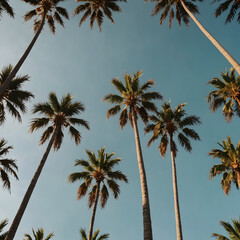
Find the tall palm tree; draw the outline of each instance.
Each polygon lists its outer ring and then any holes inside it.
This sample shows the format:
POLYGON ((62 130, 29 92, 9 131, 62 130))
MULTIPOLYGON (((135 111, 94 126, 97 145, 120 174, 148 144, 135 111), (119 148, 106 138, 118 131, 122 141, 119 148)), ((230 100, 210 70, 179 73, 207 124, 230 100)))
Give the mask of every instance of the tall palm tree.
POLYGON ((172 168, 173 186, 174 198, 175 212, 176 224, 177 240, 183 240, 180 214, 178 192, 177 179, 175 159, 177 154, 177 146, 174 140, 174 137, 176 134, 180 145, 190 152, 192 149, 189 138, 196 140, 200 140, 199 135, 193 129, 188 127, 201 123, 198 117, 191 115, 186 117, 186 113, 183 107, 187 104, 180 104, 173 110, 170 105, 170 102, 168 103, 165 102, 162 106, 162 110, 156 113, 156 116, 151 116, 148 118, 154 122, 152 124, 148 124, 145 128, 145 133, 154 132, 148 143, 148 148, 152 142, 159 138, 160 138, 159 150, 162 157, 165 157, 168 145, 170 145, 171 156, 172 162, 172 168))
POLYGON ((108 188, 112 191, 114 198, 117 199, 120 193, 120 190, 117 180, 128 182, 127 177, 119 170, 113 172, 113 168, 122 160, 119 158, 112 158, 116 154, 114 153, 109 154, 105 152, 105 146, 98 151, 98 157, 92 152, 86 150, 89 160, 76 160, 75 166, 85 167, 83 172, 75 172, 69 175, 68 180, 69 182, 73 183, 79 180, 84 181, 80 186, 78 190, 78 200, 85 196, 90 187, 92 183, 94 184, 90 192, 89 191, 88 204, 89 208, 93 207, 91 220, 89 229, 88 240, 92 240, 92 236, 94 223, 98 201, 101 196, 101 207, 105 207, 109 196, 108 188))
POLYGON ((235 219, 232 219, 233 226, 228 222, 220 221, 220 223, 228 233, 229 237, 229 238, 219 234, 215 233, 212 234, 212 237, 214 237, 218 240, 240 240, 240 218, 239 221, 235 219))
MULTIPOLYGON (((38 229, 36 232, 32 229, 33 237, 34 235, 34 240, 47 240, 51 239, 54 235, 54 233, 50 233, 45 239, 44 232, 43 228, 38 229)), ((27 237, 23 240, 33 240, 33 239, 29 234, 25 234, 24 237, 27 237)))
POLYGON ((100 0, 102 1, 96 0, 77 0, 77 2, 81 2, 81 3, 74 11, 74 15, 77 15, 81 13, 84 13, 79 23, 79 27, 89 16, 90 18, 90 27, 92 30, 95 19, 101 32, 101 26, 103 22, 104 13, 108 18, 109 18, 112 23, 114 23, 114 21, 112 17, 112 11, 119 12, 121 12, 121 8, 118 6, 117 2, 122 2, 122 1, 126 2, 126 0, 100 0))
MULTIPOLYGON (((3 92, 2 96, 0 96, 0 125, 4 123, 5 119, 5 114, 6 116, 5 109, 7 109, 10 113, 12 115, 16 118, 21 122, 21 116, 19 112, 19 109, 22 113, 26 113, 27 109, 25 103, 29 101, 30 99, 34 97, 35 96, 31 93, 27 91, 21 89, 23 83, 29 80, 30 76, 26 75, 21 76, 21 75, 12 79, 7 89, 3 92)), ((4 83, 12 70, 12 66, 10 65, 8 66, 3 68, 1 72, 0 73, 0 86, 4 83)))
POLYGON ((149 80, 141 85, 139 83, 139 79, 142 75, 142 71, 139 71, 132 76, 126 73, 124 76, 125 86, 119 79, 115 78, 112 81, 112 83, 120 95, 110 94, 106 95, 102 100, 116 105, 107 111, 107 119, 110 117, 115 115, 121 111, 119 119, 119 123, 122 129, 126 124, 129 118, 130 123, 134 130, 138 163, 139 169, 141 186, 142 196, 143 217, 144 233, 144 240, 152 240, 152 228, 150 212, 150 208, 148 192, 147 181, 143 159, 141 145, 139 135, 137 122, 139 115, 145 124, 148 122, 148 111, 155 111, 156 109, 155 105, 152 100, 162 99, 162 96, 157 92, 148 92, 147 90, 154 84, 154 80, 149 80))
POLYGON ((222 144, 218 143, 218 145, 223 149, 212 149, 209 155, 213 157, 214 158, 218 158, 221 160, 221 164, 217 164, 212 167, 209 174, 211 179, 217 175, 222 174, 223 174, 221 184, 224 191, 227 196, 231 188, 231 184, 232 182, 236 185, 237 189, 240 187, 240 140, 235 149, 230 137, 228 137, 227 140, 222 140, 222 144))
POLYGON ((25 194, 21 204, 17 213, 10 228, 9 233, 5 240, 13 240, 16 232, 33 191, 44 166, 52 146, 54 150, 58 150, 61 146, 64 136, 63 129, 68 127, 71 137, 75 139, 76 146, 80 143, 81 139, 81 133, 72 125, 82 126, 89 129, 87 121, 75 117, 75 115, 79 114, 85 110, 83 104, 77 101, 73 102, 70 94, 63 96, 60 103, 55 93, 51 92, 49 95, 49 101, 41 103, 35 105, 33 109, 33 113, 39 113, 45 116, 45 117, 33 119, 30 126, 30 132, 46 127, 50 125, 43 133, 40 139, 40 144, 43 144, 50 138, 47 148, 33 177, 31 182, 25 194))
POLYGON ((64 1, 62 0, 21 0, 23 1, 30 4, 35 8, 25 14, 24 19, 26 21, 31 20, 34 16, 34 22, 33 29, 35 33, 35 34, 32 40, 24 53, 9 75, 5 81, 0 87, 0 96, 2 96, 4 92, 8 87, 11 81, 15 76, 27 57, 35 43, 43 29, 44 24, 45 26, 45 22, 46 20, 50 29, 53 34, 55 33, 55 22, 59 23, 60 25, 64 26, 64 23, 62 19, 63 18, 69 19, 69 17, 66 9, 58 6, 60 2, 64 1))
MULTIPOLYGON (((179 25, 180 27, 181 25, 181 21, 183 21, 188 27, 189 25, 189 18, 191 18, 203 33, 212 43, 222 54, 229 62, 235 69, 238 73, 240 76, 240 66, 238 62, 230 55, 216 39, 204 28, 194 15, 195 13, 199 13, 197 6, 193 3, 195 0, 190 1, 184 0, 150 0, 156 3, 155 7, 152 13, 152 16, 158 14, 161 10, 162 12, 160 19, 160 25, 168 15, 169 13, 169 27, 171 27, 172 21, 175 15, 179 25)), ((198 0, 201 1, 203 0, 198 0)))
POLYGON ((12 146, 6 146, 7 142, 6 140, 2 139, 0 141, 0 180, 2 181, 3 185, 3 187, 8 189, 9 191, 11 188, 11 184, 9 178, 9 174, 13 175, 18 181, 18 177, 16 172, 18 169, 18 168, 15 162, 16 162, 15 160, 7 158, 5 158, 5 155, 9 153, 9 150, 13 148, 12 146))
POLYGON ((8 1, 9 2, 8 0, 0 0, 0 18, 1 16, 3 11, 4 11, 10 15, 12 17, 14 17, 14 13, 13 8, 9 5, 8 1))
MULTIPOLYGON (((105 234, 101 235, 98 237, 98 235, 100 231, 99 229, 94 232, 92 237, 91 240, 102 240, 109 239, 109 234, 105 234)), ((81 236, 81 240, 88 240, 87 235, 85 229, 82 229, 81 227, 80 232, 81 236)))
POLYGON ((3 230, 8 223, 8 219, 4 219, 4 220, 0 222, 0 240, 4 240, 8 232, 3 232, 3 230))
POLYGON ((240 117, 240 76, 236 77, 235 72, 233 68, 231 68, 229 73, 227 70, 226 73, 221 72, 222 79, 217 78, 213 78, 211 81, 207 82, 216 88, 218 89, 209 93, 207 100, 210 104, 210 110, 215 111, 224 104, 224 106, 222 111, 224 116, 227 121, 231 121, 232 117, 236 114, 240 117))

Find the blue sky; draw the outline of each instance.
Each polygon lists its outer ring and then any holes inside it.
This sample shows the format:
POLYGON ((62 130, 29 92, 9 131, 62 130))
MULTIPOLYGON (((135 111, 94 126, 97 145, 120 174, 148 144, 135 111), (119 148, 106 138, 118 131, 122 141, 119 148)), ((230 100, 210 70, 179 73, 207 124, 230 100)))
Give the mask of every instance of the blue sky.
MULTIPOLYGON (((193 152, 189 154, 180 148, 176 159, 181 213, 184 240, 194 240, 210 239, 213 232, 225 233, 217 221, 239 217, 239 192, 233 188, 227 198, 220 186, 220 177, 209 181, 208 174, 211 166, 219 162, 208 157, 208 152, 213 148, 217 147, 216 143, 230 135, 235 145, 239 140, 239 119, 235 119, 230 123, 226 123, 220 111, 216 113, 211 113, 205 97, 213 89, 206 83, 213 77, 220 76, 220 72, 231 66, 191 21, 189 29, 185 25, 180 29, 175 20, 170 30, 167 21, 160 27, 159 22, 160 16, 150 17, 154 4, 136 0, 126 3, 121 3, 122 13, 114 14, 114 26, 105 17, 101 33, 95 25, 91 32, 88 20, 78 29, 79 15, 65 23, 65 28, 57 27, 54 37, 46 26, 29 56, 19 73, 31 75, 31 80, 23 87, 35 93, 35 99, 28 104, 29 112, 22 118, 24 123, 20 124, 9 116, 4 126, 0 127, 1 135, 15 148, 8 156, 18 160, 20 181, 12 180, 12 193, 1 189, 0 206, 1 219, 7 218, 12 221, 28 185, 45 150, 46 145, 38 146, 42 131, 29 134, 29 122, 34 117, 30 111, 34 103, 47 100, 48 92, 53 91, 60 97, 70 91, 75 99, 84 103, 86 111, 80 116, 90 122, 91 132, 81 128, 82 142, 77 148, 66 131, 63 145, 58 152, 51 152, 16 235, 16 239, 23 239, 24 233, 30 233, 32 228, 44 228, 46 233, 54 232, 56 240, 73 239, 80 239, 79 228, 89 228, 91 212, 87 207, 87 197, 77 202, 76 195, 79 184, 67 184, 67 176, 74 171, 74 161, 79 158, 86 158, 85 149, 96 151, 105 145, 108 152, 114 152, 123 159, 120 168, 129 178, 129 185, 121 184, 121 194, 117 202, 111 196, 104 210, 98 207, 94 229, 100 228, 102 233, 109 233, 112 240, 129 239, 142 239, 142 217, 140 185, 133 130, 128 125, 121 131, 117 117, 106 120, 106 111, 111 106, 101 101, 104 95, 115 91, 110 82, 114 76, 122 79, 125 72, 132 73, 143 69, 142 83, 153 77, 156 84, 151 90, 161 92, 167 102, 170 98, 173 106, 187 102, 186 110, 190 114, 198 115, 203 123, 196 128, 201 138, 201 142, 192 142, 193 152)), ((176 239, 170 153, 162 160, 157 148, 158 142, 154 143, 150 148, 146 148, 149 135, 143 136, 143 124, 139 122, 139 127, 148 182, 154 239, 172 240, 176 239)), ((1 40, 0 49, 0 66, 15 64, 33 37, 32 22, 24 23, 22 17, 32 7, 18 0, 11 0, 16 13, 15 20, 4 14, 0 23, 1 40)), ((198 4, 201 15, 197 18, 238 61, 240 53, 239 42, 239 25, 234 22, 228 25, 224 25, 224 17, 215 19, 213 15, 215 6, 207 2, 198 4)), ((68 1, 64 4, 71 13, 76 3, 68 1)), ((162 106, 160 101, 157 105, 162 106)))

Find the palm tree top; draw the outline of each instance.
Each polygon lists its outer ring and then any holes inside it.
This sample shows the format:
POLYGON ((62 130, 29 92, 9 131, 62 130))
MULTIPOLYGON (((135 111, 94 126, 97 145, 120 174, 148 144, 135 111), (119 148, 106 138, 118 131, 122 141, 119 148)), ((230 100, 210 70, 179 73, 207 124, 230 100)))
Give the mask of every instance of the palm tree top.
MULTIPOLYGON (((51 239, 54 235, 54 233, 50 233, 45 239, 44 232, 43 228, 39 228, 41 229, 37 229, 36 233, 33 228, 32 231, 34 237, 34 240, 47 240, 51 239)), ((29 234, 25 234, 24 237, 27 237, 23 240, 33 240, 33 239, 29 234)))
POLYGON ((0 0, 0 19, 2 15, 3 10, 4 11, 12 17, 14 18, 14 13, 13 8, 9 5, 8 1, 9 3, 9 0, 0 0))
MULTIPOLYGON (((93 234, 92 238, 90 239, 93 240, 104 240, 109 238, 109 234, 105 234, 101 235, 98 237, 99 233, 100 233, 100 229, 97 229, 93 234)), ((80 230, 81 237, 82 239, 80 240, 88 240, 87 233, 86 235, 86 230, 82 228, 80 230)))

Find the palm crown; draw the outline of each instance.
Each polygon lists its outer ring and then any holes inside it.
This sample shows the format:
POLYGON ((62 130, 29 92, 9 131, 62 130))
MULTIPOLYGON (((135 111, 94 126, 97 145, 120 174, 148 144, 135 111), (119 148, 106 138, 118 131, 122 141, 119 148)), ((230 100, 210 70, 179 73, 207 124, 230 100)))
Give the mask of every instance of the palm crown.
MULTIPOLYGON (((94 232, 91 240, 104 240, 109 238, 109 234, 105 234, 101 235, 98 237, 100 231, 99 229, 94 232)), ((81 239, 82 240, 88 240, 88 239, 85 229, 80 229, 81 239)))
POLYGON ((50 125, 44 132, 41 137, 40 144, 43 144, 51 135, 57 128, 57 134, 54 140, 54 150, 58 150, 61 146, 64 135, 63 132, 63 128, 68 128, 70 134, 75 140, 76 145, 80 144, 81 136, 80 132, 73 125, 82 126, 89 129, 88 122, 84 120, 79 118, 75 118, 74 116, 84 111, 85 109, 82 103, 77 101, 73 102, 72 99, 72 95, 68 94, 62 97, 61 101, 59 102, 55 93, 51 92, 49 95, 49 102, 40 103, 35 105, 33 109, 33 113, 39 113, 45 115, 45 117, 33 119, 31 123, 30 130, 32 132, 39 129, 50 125))
POLYGON ((227 140, 223 140, 221 145, 219 142, 218 145, 223 149, 212 149, 209 155, 213 157, 214 158, 218 158, 221 160, 221 164, 217 164, 212 167, 209 174, 211 179, 216 176, 220 174, 223 174, 221 184, 224 191, 227 196, 231 188, 231 184, 232 182, 236 185, 237 189, 240 187, 240 140, 235 149, 230 137, 228 137, 227 140))
MULTIPOLYGON (((44 230, 41 228, 39 229, 35 232, 32 228, 33 237, 34 235, 34 240, 47 240, 51 239, 54 235, 54 233, 50 233, 45 239, 44 234, 44 230)), ((33 240, 33 238, 28 234, 23 235, 26 237, 24 240, 33 240)))
MULTIPOLYGON (((30 80, 28 75, 22 75, 24 76, 19 75, 21 76, 16 76, 10 83, 9 87, 5 90, 3 94, 0 98, 0 126, 5 120, 5 114, 6 116, 5 109, 6 109, 16 118, 21 122, 21 116, 19 112, 19 109, 22 113, 26 113, 27 108, 26 107, 25 103, 30 100, 33 96, 33 94, 27 91, 22 90, 21 88, 23 83, 30 80)), ((2 85, 9 75, 12 70, 12 66, 10 65, 8 66, 3 68, 0 74, 0 86, 2 85)))
POLYGON ((0 0, 0 18, 1 16, 3 11, 5 11, 7 13, 12 17, 14 17, 14 13, 13 8, 9 5, 8 0, 0 0))
POLYGON ((77 2, 81 2, 81 3, 74 11, 74 15, 77 15, 84 12, 84 13, 79 23, 79 27, 90 15, 90 26, 92 30, 92 28, 95 21, 96 19, 99 28, 101 32, 101 26, 103 22, 104 13, 109 19, 110 19, 113 24, 115 22, 114 21, 112 17, 112 11, 119 12, 121 12, 121 8, 118 6, 117 2, 121 2, 122 1, 126 2, 126 0, 77 0, 77 2))
POLYGON ((229 72, 227 70, 226 73, 221 73, 222 79, 217 78, 213 78, 211 81, 207 82, 216 88, 218 89, 213 91, 208 94, 207 100, 210 104, 210 108, 212 111, 216 111, 217 109, 223 105, 224 105, 222 112, 228 122, 229 122, 236 113, 239 117, 240 115, 240 76, 236 77, 235 75, 235 71, 232 67, 229 72))
POLYGON ((119 122, 122 129, 125 126, 129 118, 129 120, 132 126, 133 126, 132 118, 134 114, 139 115, 145 124, 148 122, 148 111, 156 111, 156 106, 151 100, 162 99, 162 95, 157 92, 150 92, 146 91, 153 85, 154 85, 154 81, 150 79, 142 85, 139 84, 139 79, 142 74, 142 71, 139 71, 132 76, 126 73, 124 76, 125 86, 119 79, 115 78, 112 81, 112 83, 116 89, 120 92, 121 96, 113 94, 109 94, 104 97, 103 100, 116 105, 107 111, 107 118, 115 115, 120 112, 122 107, 123 107, 122 111, 120 115, 119 122))
POLYGON ((4 227, 8 224, 8 220, 6 219, 4 219, 4 220, 0 222, 0 240, 4 240, 7 235, 8 232, 3 232, 4 227))
POLYGON ((64 23, 62 18, 69 19, 69 17, 68 13, 66 9, 62 7, 59 7, 58 4, 65 0, 22 0, 25 2, 30 4, 35 7, 34 8, 34 9, 26 13, 23 20, 27 21, 35 17, 34 24, 33 28, 35 32, 38 30, 42 22, 46 18, 48 25, 50 29, 53 34, 55 33, 55 21, 64 27, 64 23))

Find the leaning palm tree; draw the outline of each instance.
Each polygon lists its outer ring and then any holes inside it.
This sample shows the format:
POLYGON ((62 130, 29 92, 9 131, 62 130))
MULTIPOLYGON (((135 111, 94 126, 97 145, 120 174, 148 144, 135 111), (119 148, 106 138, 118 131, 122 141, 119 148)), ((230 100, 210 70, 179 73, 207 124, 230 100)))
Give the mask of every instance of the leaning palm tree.
POLYGON ((101 197, 101 207, 105 207, 109 196, 108 188, 112 191, 114 198, 117 199, 120 193, 120 190, 117 180, 128 182, 127 177, 119 170, 113 172, 113 168, 122 160, 119 158, 113 158, 114 152, 109 154, 105 152, 105 147, 98 151, 98 157, 92 152, 86 150, 89 160, 76 160, 75 166, 85 167, 83 172, 76 172, 69 175, 68 180, 69 182, 73 183, 79 180, 84 181, 80 186, 78 190, 78 200, 85 196, 87 192, 90 188, 92 183, 94 184, 90 192, 89 191, 88 204, 89 208, 93 207, 91 220, 89 229, 88 240, 92 240, 94 222, 98 203, 99 197, 101 197))
POLYGON ((0 222, 0 240, 4 240, 8 232, 3 232, 3 230, 8 223, 8 219, 4 219, 4 220, 0 222))
POLYGON ((126 0, 100 0, 102 1, 96 0, 77 0, 77 2, 81 2, 81 3, 74 11, 74 15, 77 15, 81 13, 84 13, 79 23, 79 28, 85 20, 89 17, 90 17, 90 27, 92 30, 95 19, 101 32, 101 26, 103 22, 103 18, 105 14, 108 17, 112 23, 114 23, 114 21, 112 17, 112 11, 119 12, 121 12, 121 8, 118 6, 117 2, 122 2, 122 1, 126 2, 126 0))
MULTIPOLYGON (((100 231, 100 229, 99 229, 94 232, 92 237, 91 240, 102 240, 109 239, 109 234, 105 234, 101 235, 98 237, 98 235, 100 231)), ((81 240, 88 240, 87 235, 85 229, 82 229, 81 227, 80 232, 81 236, 81 240)))
POLYGON ((217 78, 213 78, 211 81, 207 82, 217 89, 213 91, 208 94, 207 102, 211 103, 210 104, 210 110, 215 111, 224 104, 224 106, 222 111, 224 116, 227 121, 231 121, 232 117, 236 114, 240 117, 240 76, 236 77, 235 72, 233 68, 231 68, 229 73, 227 70, 226 73, 221 73, 222 79, 217 78))
POLYGON ((8 189, 9 190, 11 189, 11 185, 9 177, 9 174, 13 175, 18 181, 18 177, 16 172, 18 169, 18 168, 15 162, 16 162, 15 160, 7 158, 5 158, 5 155, 9 153, 9 149, 10 150, 14 147, 10 146, 6 146, 7 142, 6 140, 2 139, 0 141, 0 180, 2 181, 3 185, 3 187, 8 189))
POLYGON ((66 9, 58 6, 60 2, 64 1, 62 0, 22 0, 25 2, 30 4, 35 8, 25 14, 24 19, 26 21, 30 20, 34 17, 35 18, 33 28, 35 34, 32 40, 24 53, 7 78, 4 83, 0 87, 0 96, 2 96, 4 92, 8 87, 11 81, 15 76, 22 65, 26 59, 31 50, 39 36, 42 31, 46 20, 50 29, 53 34, 55 33, 55 22, 59 23, 60 25, 64 26, 64 23, 62 19, 63 18, 69 19, 68 13, 67 13, 66 9))
POLYGON ((229 238, 219 234, 215 233, 212 234, 212 237, 214 237, 218 240, 240 240, 240 218, 239 221, 235 219, 232 219, 233 226, 228 222, 220 221, 220 223, 228 233, 229 237, 229 238))
POLYGON ((174 140, 174 136, 177 135, 178 140, 181 146, 185 148, 187 151, 191 152, 192 149, 189 138, 196 140, 200 140, 199 135, 193 129, 188 127, 201 123, 198 117, 192 115, 190 116, 186 116, 186 111, 182 108, 187 104, 180 104, 173 110, 170 105, 170 102, 168 103, 165 102, 162 106, 162 110, 156 113, 156 116, 151 116, 148 118, 154 122, 152 124, 148 124, 145 128, 145 133, 154 132, 148 143, 148 148, 152 142, 159 138, 160 138, 159 150, 162 157, 165 157, 168 145, 170 145, 171 156, 172 162, 172 168, 173 186, 174 198, 175 212, 176 224, 177 240, 183 240, 180 214, 178 192, 177 179, 175 159, 177 154, 177 146, 174 140))
POLYGON ((240 140, 235 149, 230 137, 228 137, 227 140, 223 140, 222 143, 223 144, 219 143, 217 144, 223 149, 212 149, 209 155, 213 157, 214 158, 218 158, 221 160, 221 164, 217 164, 212 167, 209 174, 211 179, 216 176, 220 174, 223 174, 221 184, 224 191, 227 196, 231 188, 231 183, 235 183, 237 190, 240 186, 240 140))
POLYGON ((41 228, 39 229, 35 232, 32 228, 32 232, 34 237, 33 239, 29 234, 25 234, 24 237, 27 237, 24 240, 47 240, 51 239, 54 235, 54 233, 50 233, 45 239, 44 232, 43 228, 41 228))
MULTIPOLYGON (((19 112, 19 109, 22 113, 26 113, 27 109, 25 103, 29 101, 30 99, 34 97, 35 96, 31 93, 27 91, 21 89, 23 83, 30 80, 28 79, 31 78, 27 75, 23 75, 23 76, 19 75, 12 79, 8 88, 4 91, 2 96, 0 96, 0 125, 3 124, 6 118, 6 109, 8 110, 11 115, 21 122, 21 116, 19 112)), ((0 86, 4 83, 12 70, 12 66, 10 65, 8 66, 3 68, 1 72, 0 73, 0 86)))
POLYGON ((12 17, 14 17, 14 13, 13 8, 9 5, 8 0, 0 0, 0 18, 1 16, 3 11, 10 15, 12 17))
MULTIPOLYGON (((168 15, 169 13, 169 27, 171 27, 172 21, 174 19, 175 15, 179 25, 180 27, 181 25, 182 20, 188 27, 190 18, 191 18, 203 33, 212 43, 223 55, 236 70, 240 75, 240 66, 238 62, 230 55, 216 39, 204 28, 194 15, 195 13, 199 13, 197 6, 193 3, 195 0, 190 1, 184 0, 150 0, 156 3, 155 7, 152 13, 152 16, 158 14, 161 10, 162 12, 160 19, 160 23, 161 25, 168 15)), ((203 0, 198 0, 201 1, 203 0)))
POLYGON ((129 118, 130 123, 134 130, 138 163, 140 176, 142 196, 143 217, 144 233, 144 240, 152 240, 152 230, 149 199, 148 192, 147 181, 143 159, 142 152, 139 135, 137 122, 139 115, 145 124, 148 122, 148 111, 155 111, 156 109, 155 105, 152 100, 162 99, 162 96, 157 92, 148 92, 147 90, 154 84, 154 80, 149 80, 140 86, 139 79, 142 75, 142 71, 139 71, 132 76, 126 73, 124 76, 125 86, 119 79, 113 78, 112 83, 117 90, 121 95, 110 94, 106 95, 103 100, 116 105, 107 111, 107 119, 112 116, 116 115, 118 113, 122 110, 119 118, 119 122, 122 129, 126 124, 129 118))
POLYGON ((74 117, 85 110, 83 104, 77 101, 73 102, 70 94, 63 96, 60 103, 55 93, 51 92, 49 95, 49 101, 41 103, 35 105, 33 109, 33 113, 39 113, 45 116, 45 117, 33 119, 30 126, 30 132, 46 127, 50 125, 43 133, 40 139, 40 145, 44 144, 50 137, 50 139, 47 148, 33 177, 31 182, 25 194, 21 204, 17 213, 10 228, 9 233, 5 240, 13 240, 16 232, 33 191, 44 166, 52 146, 54 150, 58 150, 61 147, 64 135, 62 130, 67 127, 71 136, 75 141, 76 145, 80 144, 81 138, 81 133, 72 125, 82 126, 89 129, 88 123, 85 120, 74 117))

